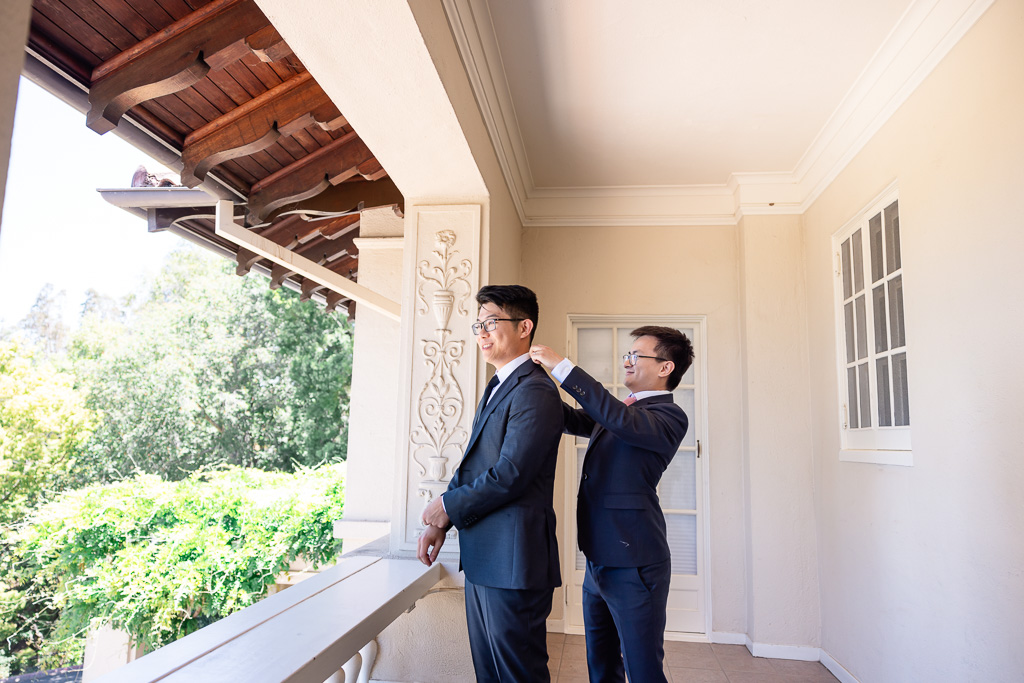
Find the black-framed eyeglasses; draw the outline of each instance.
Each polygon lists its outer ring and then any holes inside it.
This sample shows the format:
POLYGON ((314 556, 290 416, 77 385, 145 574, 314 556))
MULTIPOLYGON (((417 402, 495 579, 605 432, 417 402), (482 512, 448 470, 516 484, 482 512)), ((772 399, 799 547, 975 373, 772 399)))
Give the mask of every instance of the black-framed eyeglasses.
POLYGON ((635 366, 638 358, 649 358, 661 361, 666 361, 670 360, 662 357, 644 355, 636 353, 627 353, 622 356, 623 362, 630 367, 635 366))
POLYGON ((525 319, 518 318, 510 318, 506 319, 496 318, 490 318, 481 322, 477 322, 472 324, 471 328, 474 336, 480 335, 481 331, 493 332, 496 328, 498 322, 503 321, 517 322, 525 319))

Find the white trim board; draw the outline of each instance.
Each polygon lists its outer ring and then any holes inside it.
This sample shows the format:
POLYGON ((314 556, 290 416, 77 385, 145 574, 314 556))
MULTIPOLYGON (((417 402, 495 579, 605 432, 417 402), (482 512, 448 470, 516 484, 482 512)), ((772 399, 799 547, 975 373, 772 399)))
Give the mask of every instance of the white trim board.
POLYGON ((830 655, 823 649, 820 652, 820 662, 842 683, 860 683, 858 679, 840 664, 830 655))
POLYGON ((744 643, 753 656, 758 657, 799 661, 809 661, 813 662, 820 661, 821 648, 800 646, 780 645, 752 642, 748 635, 744 643))
POLYGON ((523 226, 598 226, 735 225, 743 215, 803 213, 848 164, 992 4, 995 0, 914 0, 793 168, 770 173, 733 173, 725 185, 594 187, 536 187, 532 175, 486 0, 443 0, 445 12, 506 182, 523 226))
POLYGON ((226 200, 219 200, 216 205, 215 234, 246 248, 257 254, 306 277, 341 295, 397 321, 401 321, 401 305, 322 266, 278 244, 251 232, 234 221, 233 212, 233 203, 226 200))

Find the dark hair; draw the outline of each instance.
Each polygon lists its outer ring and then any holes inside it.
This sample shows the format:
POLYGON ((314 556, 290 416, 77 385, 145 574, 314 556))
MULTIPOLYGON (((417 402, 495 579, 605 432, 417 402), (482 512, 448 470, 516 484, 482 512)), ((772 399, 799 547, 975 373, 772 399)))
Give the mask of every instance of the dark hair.
POLYGON ((694 358, 693 348, 689 339, 680 331, 672 328, 660 326, 643 326, 632 331, 632 337, 652 336, 657 340, 655 351, 659 356, 671 360, 674 364, 674 368, 667 379, 667 387, 670 391, 675 389, 680 382, 682 376, 690 367, 694 358))
POLYGON ((533 325, 530 335, 530 343, 532 344, 538 321, 539 313, 539 307, 535 293, 526 287, 518 285, 489 285, 481 288, 476 295, 476 300, 479 306, 490 303, 500 307, 508 317, 532 321, 533 325))

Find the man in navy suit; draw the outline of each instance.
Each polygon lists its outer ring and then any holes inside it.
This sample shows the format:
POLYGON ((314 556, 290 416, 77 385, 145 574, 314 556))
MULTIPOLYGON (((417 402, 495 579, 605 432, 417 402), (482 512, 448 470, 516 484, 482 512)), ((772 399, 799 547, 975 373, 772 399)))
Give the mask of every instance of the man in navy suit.
POLYGON ((477 293, 478 317, 472 328, 484 359, 496 370, 478 407, 464 457, 446 492, 426 506, 421 518, 426 527, 418 542, 418 558, 427 565, 434 563, 451 525, 459 530, 461 567, 466 577, 466 605, 472 657, 478 681, 549 681, 546 641, 546 620, 551 610, 553 589, 561 584, 553 502, 553 492, 558 446, 564 424, 558 390, 542 369, 530 361, 529 351, 539 314, 535 293, 522 286, 486 286, 477 293))
POLYGON ((533 361, 546 367, 583 409, 576 410, 563 403, 566 433, 590 437, 577 499, 578 543, 587 559, 583 591, 584 617, 590 681, 625 681, 624 673, 635 683, 663 682, 664 636, 671 567, 665 520, 657 494, 657 486, 687 431, 688 421, 684 412, 674 403, 671 393, 693 361, 692 345, 683 333, 668 327, 648 326, 633 330, 634 339, 630 352, 624 355, 625 384, 632 392, 625 402, 619 401, 591 376, 544 345, 530 347, 533 361))

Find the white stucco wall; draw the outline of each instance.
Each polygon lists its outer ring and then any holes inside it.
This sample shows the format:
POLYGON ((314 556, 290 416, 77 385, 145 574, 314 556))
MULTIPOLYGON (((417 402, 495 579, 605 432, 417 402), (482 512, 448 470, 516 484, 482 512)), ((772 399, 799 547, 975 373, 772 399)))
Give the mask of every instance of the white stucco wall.
POLYGON ((1024 514, 1024 433, 1019 426, 1024 369, 1018 349, 1024 330, 1024 269, 1024 223, 1018 206, 1024 187, 1024 2, 998 0, 806 213, 804 226, 821 588, 822 648, 861 681, 1009 681, 1024 678, 1024 583, 1022 579, 1024 514), (914 466, 909 468, 838 462, 839 441, 831 235, 892 180, 899 182, 914 466))
POLYGON ((24 59, 24 44, 28 32, 31 9, 31 0, 5 0, 0 8, 0 216, 2 216, 3 205, 11 148, 11 144, 19 79, 24 59))
POLYGON ((799 216, 746 216, 739 224, 742 351, 744 381, 743 403, 744 461, 746 497, 747 634, 754 644, 817 647, 819 643, 819 606, 811 451, 805 297, 799 216))
POLYGON ((521 256, 521 224, 453 37, 441 2, 411 2, 410 6, 433 62, 486 188, 487 196, 483 218, 484 230, 482 243, 486 257, 481 270, 481 284, 511 284, 519 281, 521 256))
MULTIPOLYGON (((641 314, 704 314, 708 316, 708 353, 709 443, 706 458, 710 464, 711 584, 714 632, 746 633, 746 598, 744 584, 744 497, 741 434, 741 394, 737 231, 736 227, 661 227, 656 228, 586 227, 526 228, 523 241, 523 283, 538 292, 541 313, 536 340, 564 353, 566 348, 566 322, 568 313, 641 314)), ((560 514, 564 506, 564 462, 560 462, 556 494, 556 509, 560 514)), ((576 522, 559 518, 560 544, 566 544, 565 525, 576 522)))

